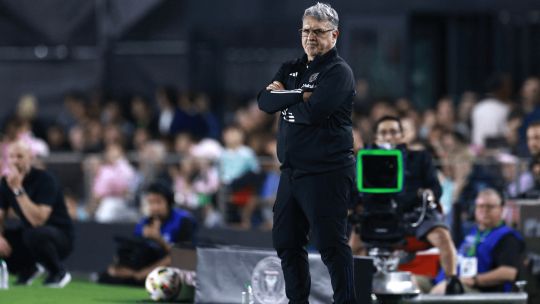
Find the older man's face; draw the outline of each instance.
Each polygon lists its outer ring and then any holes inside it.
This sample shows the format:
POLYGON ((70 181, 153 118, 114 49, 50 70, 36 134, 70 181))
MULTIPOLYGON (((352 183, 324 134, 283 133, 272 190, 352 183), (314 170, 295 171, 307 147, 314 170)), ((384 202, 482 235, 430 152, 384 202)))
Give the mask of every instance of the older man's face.
POLYGON ((11 168, 18 171, 22 174, 29 172, 32 164, 32 155, 30 149, 27 145, 20 143, 15 143, 10 145, 8 151, 8 162, 11 168))
POLYGON ((319 21, 312 17, 304 17, 301 32, 301 39, 304 50, 308 57, 308 60, 313 60, 315 56, 323 55, 333 48, 335 45, 339 32, 329 21, 319 21))
POLYGON ((501 221, 502 217, 502 207, 501 202, 497 195, 490 193, 481 193, 476 197, 475 208, 475 215, 476 221, 479 226, 482 230, 492 228, 496 226, 501 221))

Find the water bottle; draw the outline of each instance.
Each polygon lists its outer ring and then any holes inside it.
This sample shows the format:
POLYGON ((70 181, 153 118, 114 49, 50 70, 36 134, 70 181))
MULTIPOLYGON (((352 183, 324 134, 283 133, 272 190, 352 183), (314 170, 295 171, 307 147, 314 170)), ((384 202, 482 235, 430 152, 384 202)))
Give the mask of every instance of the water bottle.
POLYGON ((246 284, 245 287, 245 291, 242 291, 241 303, 244 304, 255 304, 254 297, 252 288, 250 284, 246 284))
POLYGON ((0 259, 0 290, 4 289, 8 289, 8 283, 9 275, 7 265, 5 262, 5 261, 0 259))
POLYGON ((247 288, 247 294, 248 300, 248 304, 253 304, 255 303, 254 298, 253 291, 251 285, 248 285, 247 288))

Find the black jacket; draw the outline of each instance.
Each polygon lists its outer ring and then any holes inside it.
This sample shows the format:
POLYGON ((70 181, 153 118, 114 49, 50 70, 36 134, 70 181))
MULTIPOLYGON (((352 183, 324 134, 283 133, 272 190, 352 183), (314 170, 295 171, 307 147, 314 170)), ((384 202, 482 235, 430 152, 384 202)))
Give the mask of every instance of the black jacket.
POLYGON ((334 47, 332 50, 308 63, 306 55, 296 60, 284 63, 273 79, 281 82, 285 87, 285 91, 272 91, 262 90, 258 97, 258 104, 260 109, 270 114, 281 111, 278 138, 278 146, 277 150, 282 169, 292 169, 300 174, 305 174, 326 172, 346 167, 354 164, 351 111, 355 93, 353 73, 347 63, 338 54, 334 47), (307 102, 303 102, 303 92, 313 92, 311 96, 307 102))

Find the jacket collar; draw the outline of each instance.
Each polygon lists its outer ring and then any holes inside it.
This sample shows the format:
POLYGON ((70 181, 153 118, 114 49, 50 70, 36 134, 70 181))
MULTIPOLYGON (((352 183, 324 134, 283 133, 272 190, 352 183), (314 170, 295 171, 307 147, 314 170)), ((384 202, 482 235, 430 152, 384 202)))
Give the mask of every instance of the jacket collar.
POLYGON ((314 60, 310 62, 308 62, 307 56, 305 53, 301 58, 301 62, 308 65, 312 66, 320 64, 329 60, 329 59, 337 57, 338 55, 336 47, 334 47, 331 49, 326 53, 322 55, 319 55, 315 56, 314 60))

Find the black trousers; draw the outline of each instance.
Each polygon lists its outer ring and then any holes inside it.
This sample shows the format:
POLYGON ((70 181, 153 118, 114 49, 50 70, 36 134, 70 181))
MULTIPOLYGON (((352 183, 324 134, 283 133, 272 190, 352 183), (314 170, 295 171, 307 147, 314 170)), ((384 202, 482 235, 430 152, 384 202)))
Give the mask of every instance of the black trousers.
POLYGON ((354 166, 322 174, 297 176, 290 170, 283 170, 281 176, 274 208, 273 245, 280 257, 286 285, 286 295, 291 303, 308 303, 311 281, 306 247, 310 230, 314 243, 321 255, 322 260, 329 270, 334 296, 334 303, 356 303, 355 299, 352 254, 347 241, 347 207, 354 184, 355 178, 354 166))
POLYGON ((55 227, 49 226, 42 226, 34 228, 26 228, 20 227, 6 227, 4 234, 5 237, 12 248, 12 254, 6 259, 10 272, 17 273, 33 268, 36 262, 44 266, 49 273, 55 273, 64 269, 61 261, 67 257, 72 251, 72 239, 67 236, 63 231, 55 227))

